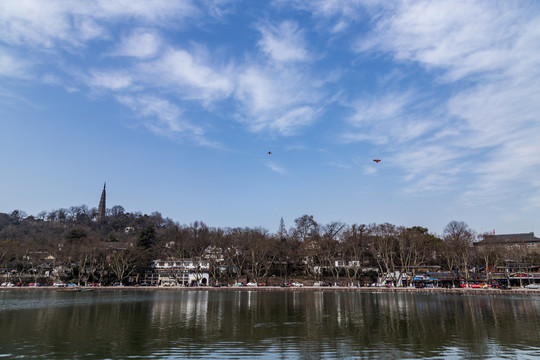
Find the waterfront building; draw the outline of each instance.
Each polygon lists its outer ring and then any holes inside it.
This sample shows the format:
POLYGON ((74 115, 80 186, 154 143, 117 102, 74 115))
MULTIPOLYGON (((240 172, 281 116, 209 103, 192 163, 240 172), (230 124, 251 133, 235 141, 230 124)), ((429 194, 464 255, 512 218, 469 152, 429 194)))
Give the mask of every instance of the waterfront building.
POLYGON ((490 245, 503 245, 509 248, 520 248, 525 247, 529 249, 540 249, 540 238, 534 236, 533 232, 528 233, 523 233, 494 235, 488 234, 483 236, 483 240, 482 240, 474 244, 476 247, 480 247, 490 245))
POLYGON ((152 270, 145 273, 143 282, 153 285, 166 286, 205 286, 209 284, 209 271, 210 265, 208 261, 199 261, 192 259, 168 259, 166 260, 153 260, 151 266, 152 270))

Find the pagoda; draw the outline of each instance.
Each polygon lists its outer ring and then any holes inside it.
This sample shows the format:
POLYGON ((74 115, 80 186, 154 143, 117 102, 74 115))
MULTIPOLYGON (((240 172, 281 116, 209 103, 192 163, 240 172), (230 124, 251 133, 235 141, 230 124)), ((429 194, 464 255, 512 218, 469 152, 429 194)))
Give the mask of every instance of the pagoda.
POLYGON ((106 184, 105 182, 104 187, 101 196, 99 204, 97 211, 97 219, 100 220, 104 219, 106 215, 106 184))

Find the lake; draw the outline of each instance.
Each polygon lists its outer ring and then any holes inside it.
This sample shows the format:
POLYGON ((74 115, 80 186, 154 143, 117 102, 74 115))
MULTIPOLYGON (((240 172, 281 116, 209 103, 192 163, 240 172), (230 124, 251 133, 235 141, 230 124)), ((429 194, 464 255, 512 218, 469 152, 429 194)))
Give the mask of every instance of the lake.
POLYGON ((51 359, 358 359, 537 359, 540 353, 540 296, 520 294, 444 293, 413 292, 409 293, 320 290, 261 291, 231 290, 157 290, 153 291, 103 290, 88 292, 62 292, 51 290, 0 290, 0 358, 51 359))

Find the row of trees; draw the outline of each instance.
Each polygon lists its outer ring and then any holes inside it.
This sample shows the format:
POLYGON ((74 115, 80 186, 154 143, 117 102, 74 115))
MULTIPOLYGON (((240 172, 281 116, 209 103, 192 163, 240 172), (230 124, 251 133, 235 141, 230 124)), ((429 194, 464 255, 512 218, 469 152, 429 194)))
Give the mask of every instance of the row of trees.
POLYGON ((442 235, 436 235, 419 226, 409 228, 388 224, 348 224, 337 222, 321 225, 309 214, 295 219, 295 225, 288 230, 282 218, 277 233, 271 233, 265 228, 212 228, 198 221, 188 225, 181 225, 155 212, 149 215, 138 213, 127 213, 120 205, 109 209, 105 219, 96 220, 96 211, 83 206, 40 213, 36 218, 16 209, 10 214, 0 214, 0 270, 7 276, 35 281, 53 272, 64 280, 72 280, 79 283, 94 282, 104 283, 140 277, 148 270, 152 259, 191 258, 197 262, 208 261, 210 265, 210 274, 214 282, 227 282, 245 278, 262 283, 275 276, 284 282, 296 278, 307 278, 318 280, 324 278, 354 282, 371 276, 371 281, 379 275, 399 274, 396 280, 398 284, 402 283, 404 273, 414 273, 419 266, 440 266, 441 270, 453 271, 466 279, 471 268, 482 268, 488 271, 507 260, 538 262, 540 254, 532 251, 517 251, 494 245, 475 248, 473 244, 480 237, 463 222, 452 221, 446 227, 442 235))

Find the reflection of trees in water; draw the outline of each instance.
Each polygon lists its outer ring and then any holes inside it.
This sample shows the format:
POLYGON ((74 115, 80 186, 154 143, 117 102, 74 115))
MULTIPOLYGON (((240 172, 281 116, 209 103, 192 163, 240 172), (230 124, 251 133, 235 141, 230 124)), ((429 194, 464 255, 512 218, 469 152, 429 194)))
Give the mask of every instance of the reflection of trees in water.
POLYGON ((295 348, 296 356, 305 359, 319 359, 330 353, 359 355, 369 351, 373 354, 410 354, 422 357, 439 355, 446 349, 457 347, 474 354, 489 354, 493 352, 492 343, 504 347, 519 345, 537 346, 537 335, 540 328, 540 303, 532 297, 523 296, 407 293, 368 293, 337 291, 279 291, 275 292, 239 291, 158 291, 154 292, 103 292, 68 294, 42 293, 43 301, 58 305, 24 310, 0 312, 3 334, 0 339, 15 349, 22 344, 34 341, 42 346, 31 351, 45 351, 62 355, 91 353, 98 357, 104 357, 152 354, 165 349, 181 349, 185 356, 207 352, 233 345, 244 351, 262 352, 269 349, 284 355, 295 348), (72 302, 63 303, 72 294, 72 302))

